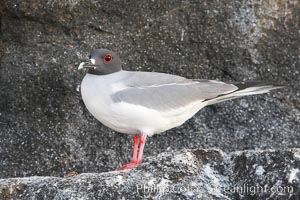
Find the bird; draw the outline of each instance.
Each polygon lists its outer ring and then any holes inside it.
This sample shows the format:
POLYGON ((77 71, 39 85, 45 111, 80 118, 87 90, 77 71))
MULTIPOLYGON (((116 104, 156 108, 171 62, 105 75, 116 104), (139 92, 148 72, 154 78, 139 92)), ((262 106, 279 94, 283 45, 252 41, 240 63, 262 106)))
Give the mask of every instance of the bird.
POLYGON ((283 86, 260 81, 233 83, 216 80, 196 79, 189 79, 176 75, 154 72, 132 71, 127 71, 122 69, 122 63, 118 54, 108 49, 96 49, 91 52, 88 60, 80 63, 78 70, 86 69, 86 73, 81 83, 80 87, 82 99, 89 112, 101 123, 115 131, 133 136, 133 153, 131 162, 120 167, 117 170, 131 169, 141 164, 145 145, 147 138, 173 128, 181 125, 193 116, 204 107, 210 105, 248 95, 259 94, 265 93, 271 90, 282 88, 283 86))

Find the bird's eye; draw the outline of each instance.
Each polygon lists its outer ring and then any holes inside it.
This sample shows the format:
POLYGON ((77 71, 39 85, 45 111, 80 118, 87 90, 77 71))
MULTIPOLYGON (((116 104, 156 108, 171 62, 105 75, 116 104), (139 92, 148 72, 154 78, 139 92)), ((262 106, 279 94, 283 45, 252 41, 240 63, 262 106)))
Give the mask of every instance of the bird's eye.
POLYGON ((113 58, 111 54, 105 54, 103 58, 104 62, 107 63, 111 62, 113 58))

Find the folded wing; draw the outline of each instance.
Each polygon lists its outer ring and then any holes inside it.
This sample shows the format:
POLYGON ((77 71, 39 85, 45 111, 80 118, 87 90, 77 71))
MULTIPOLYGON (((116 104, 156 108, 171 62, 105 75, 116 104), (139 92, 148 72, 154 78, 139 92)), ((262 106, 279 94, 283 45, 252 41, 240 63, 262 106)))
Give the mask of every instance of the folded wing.
POLYGON ((212 99, 217 97, 223 95, 230 93, 238 89, 235 85, 217 81, 201 80, 193 81, 182 77, 165 74, 155 73, 150 73, 144 72, 138 74, 138 78, 136 74, 128 80, 128 87, 115 93, 111 95, 112 100, 117 103, 120 102, 137 105, 145 107, 152 109, 166 111, 176 109, 180 107, 184 107, 196 101, 200 102, 208 99, 212 99))

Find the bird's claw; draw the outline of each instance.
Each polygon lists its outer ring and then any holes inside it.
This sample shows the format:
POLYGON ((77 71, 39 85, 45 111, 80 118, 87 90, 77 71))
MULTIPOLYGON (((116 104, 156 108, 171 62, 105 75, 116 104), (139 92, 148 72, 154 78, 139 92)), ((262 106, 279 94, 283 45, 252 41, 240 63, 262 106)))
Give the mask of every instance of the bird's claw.
POLYGON ((131 162, 133 163, 126 164, 118 168, 117 167, 117 171, 128 169, 131 169, 138 166, 139 165, 141 164, 137 162, 131 162))

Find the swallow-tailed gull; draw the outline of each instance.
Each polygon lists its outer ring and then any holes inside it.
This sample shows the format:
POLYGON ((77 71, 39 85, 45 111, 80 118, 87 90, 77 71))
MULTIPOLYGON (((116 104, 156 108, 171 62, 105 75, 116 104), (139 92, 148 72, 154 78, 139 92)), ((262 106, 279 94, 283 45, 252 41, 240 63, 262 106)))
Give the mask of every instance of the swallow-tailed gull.
POLYGON ((262 82, 251 82, 229 83, 213 80, 193 80, 170 74, 151 72, 129 71, 122 70, 122 66, 120 57, 112 51, 104 49, 97 49, 91 52, 89 62, 82 62, 77 69, 87 69, 87 73, 83 79, 81 85, 81 94, 85 105, 91 114, 102 123, 117 132, 134 135, 134 146, 132 162, 121 167, 117 170, 129 169, 141 164, 142 160, 143 152, 147 136, 151 136, 181 125, 189 119, 205 106, 248 95, 264 93, 282 87, 262 82))

